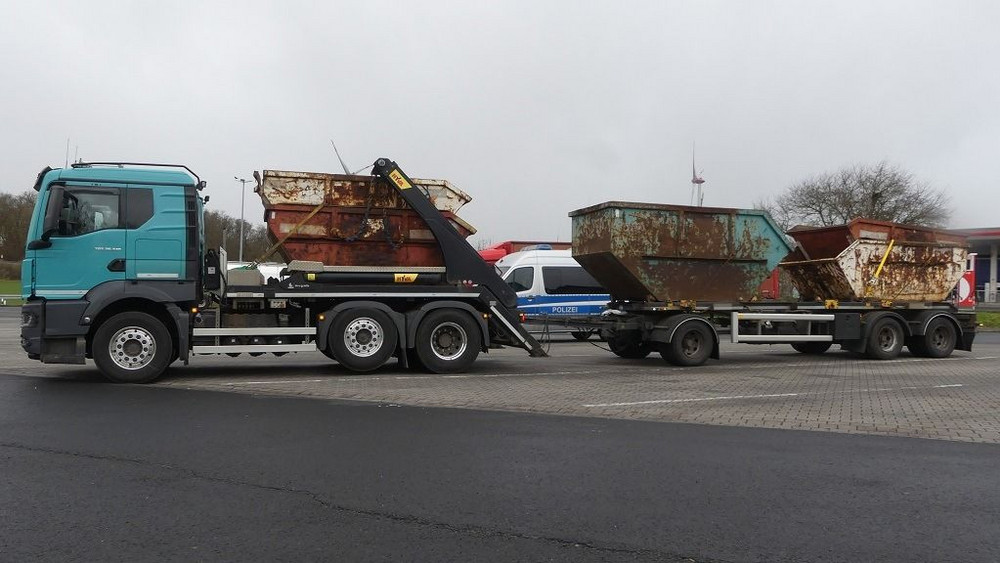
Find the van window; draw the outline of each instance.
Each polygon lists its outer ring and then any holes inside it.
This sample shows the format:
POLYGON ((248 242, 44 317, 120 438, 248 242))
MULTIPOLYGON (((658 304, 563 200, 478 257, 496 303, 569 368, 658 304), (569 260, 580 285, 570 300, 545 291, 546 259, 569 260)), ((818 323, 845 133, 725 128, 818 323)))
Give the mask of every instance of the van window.
POLYGON ((570 266, 562 267, 551 266, 553 267, 543 267, 542 270, 546 294, 604 294, 609 292, 581 267, 570 266))
POLYGON ((533 266, 515 268, 507 279, 507 283, 515 292, 528 290, 533 287, 533 266))

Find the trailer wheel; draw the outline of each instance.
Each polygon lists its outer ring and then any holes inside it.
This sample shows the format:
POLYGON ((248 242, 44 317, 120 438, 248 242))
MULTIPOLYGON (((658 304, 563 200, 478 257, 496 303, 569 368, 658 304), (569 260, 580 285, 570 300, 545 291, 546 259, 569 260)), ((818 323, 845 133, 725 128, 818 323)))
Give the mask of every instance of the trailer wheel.
POLYGON ((661 357, 669 363, 680 366, 696 366, 705 363, 711 355, 714 343, 712 333, 704 323, 696 321, 682 324, 675 333, 671 342, 660 347, 661 357))
POLYGON ((393 353, 397 343, 397 330, 389 316, 380 310, 362 307, 344 311, 337 316, 332 324, 329 336, 329 347, 333 357, 345 367, 353 371, 362 372, 372 371, 384 364, 393 353))
POLYGON ((162 322, 155 317, 146 313, 136 312, 122 312, 111 317, 99 326, 94 335, 92 345, 92 353, 95 363, 101 372, 110 380, 117 383, 149 383, 159 378, 170 364, 173 353, 173 343, 169 332, 162 322))
POLYGON ((415 351, 420 363, 428 371, 435 373, 452 373, 466 371, 478 357, 482 344, 480 328, 472 317, 463 311, 444 309, 439 309, 428 314, 421 322, 416 333, 415 351))
POLYGON ((653 348, 647 343, 643 342, 639 339, 620 334, 606 340, 608 344, 611 352, 620 357, 627 359, 641 359, 645 358, 652 352, 653 348))
POLYGON ((891 318, 881 318, 874 323, 869 330, 866 354, 869 358, 879 360, 887 360, 897 358, 904 344, 904 334, 902 326, 895 320, 891 318))
POLYGON ((794 350, 800 353, 810 355, 820 355, 824 353, 832 346, 832 342, 795 342, 790 344, 794 350))
POLYGON ((932 358, 943 358, 948 356, 954 351, 957 340, 957 333, 953 324, 947 319, 939 317, 931 321, 927 327, 925 335, 921 337, 915 337, 915 341, 910 346, 910 350, 916 355, 932 358))

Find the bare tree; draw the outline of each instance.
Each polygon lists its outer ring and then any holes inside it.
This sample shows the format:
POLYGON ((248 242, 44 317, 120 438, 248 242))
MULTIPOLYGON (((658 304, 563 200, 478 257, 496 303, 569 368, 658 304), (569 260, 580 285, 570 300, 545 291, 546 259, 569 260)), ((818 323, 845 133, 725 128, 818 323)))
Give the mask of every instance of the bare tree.
POLYGON ((843 168, 835 172, 821 174, 793 185, 775 199, 758 201, 754 207, 767 210, 783 229, 798 225, 826 226, 846 223, 858 217, 917 225, 937 227, 944 227, 951 214, 948 195, 915 179, 912 174, 895 165, 883 161, 873 165, 857 165, 843 168))
MULTIPOLYGON (((230 260, 236 260, 238 254, 240 229, 239 224, 240 220, 220 211, 207 210, 204 214, 206 247, 213 248, 224 247, 230 260)), ((244 236, 243 247, 245 260, 250 261, 258 258, 271 246, 267 238, 266 225, 252 225, 244 220, 243 230, 244 236)), ((274 259, 273 255, 268 259, 274 259)))
POLYGON ((28 191, 18 194, 0 193, 0 259, 11 261, 19 261, 24 258, 25 240, 33 209, 36 195, 34 191, 28 191))

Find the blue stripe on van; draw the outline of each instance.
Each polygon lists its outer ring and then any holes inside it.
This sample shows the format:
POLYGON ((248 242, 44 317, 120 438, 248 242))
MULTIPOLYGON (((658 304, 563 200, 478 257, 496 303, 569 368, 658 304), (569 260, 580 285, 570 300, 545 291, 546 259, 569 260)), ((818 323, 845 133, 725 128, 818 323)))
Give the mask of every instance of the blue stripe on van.
POLYGON ((607 294, 567 294, 563 295, 536 296, 531 298, 523 297, 518 298, 518 310, 529 317, 539 315, 559 316, 600 315, 605 309, 611 297, 607 294))

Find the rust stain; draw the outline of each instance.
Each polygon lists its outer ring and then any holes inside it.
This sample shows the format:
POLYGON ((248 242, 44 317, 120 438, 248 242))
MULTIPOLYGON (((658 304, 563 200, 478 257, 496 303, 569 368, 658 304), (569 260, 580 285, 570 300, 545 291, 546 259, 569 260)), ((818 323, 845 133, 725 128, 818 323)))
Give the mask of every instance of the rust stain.
MULTIPOLYGON (((272 243, 286 239, 278 253, 285 261, 296 260, 318 261, 328 265, 381 266, 443 266, 443 258, 426 222, 409 206, 395 188, 376 177, 310 173, 265 171, 263 188, 258 192, 264 204, 268 236, 272 243), (308 216, 315 206, 325 205, 296 232, 289 236, 290 229, 308 216)), ((432 204, 440 194, 442 204, 456 209, 471 198, 443 181, 434 180, 432 188, 441 192, 430 191, 432 204)), ((467 237, 476 230, 451 211, 440 211, 461 235, 467 237)))
POLYGON ((803 246, 809 259, 800 253, 793 253, 782 266, 789 272, 796 287, 804 299, 920 301, 944 301, 962 275, 967 249, 964 237, 946 231, 863 219, 858 219, 846 225, 816 229, 795 229, 789 233, 803 246), (884 255, 885 265, 878 279, 874 276, 884 255), (891 252, 886 256, 889 240, 895 241, 891 252))
POLYGON ((573 255, 616 299, 673 301, 682 299, 693 300, 734 301, 754 298, 758 288, 788 249, 786 244, 772 224, 759 213, 725 208, 705 208, 622 202, 609 202, 570 213, 573 220, 573 255))

